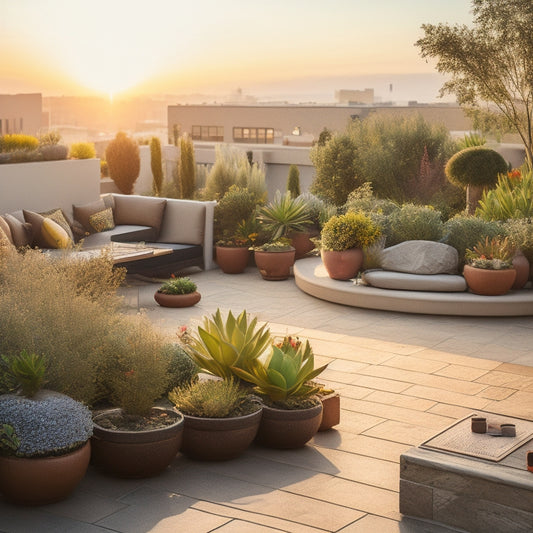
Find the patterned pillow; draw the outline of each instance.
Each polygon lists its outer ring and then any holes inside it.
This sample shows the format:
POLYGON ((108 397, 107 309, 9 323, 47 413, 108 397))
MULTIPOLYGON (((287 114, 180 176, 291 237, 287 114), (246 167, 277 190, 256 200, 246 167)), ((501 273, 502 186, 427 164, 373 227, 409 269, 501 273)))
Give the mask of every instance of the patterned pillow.
POLYGON ((113 229, 115 226, 112 208, 108 208, 94 214, 90 215, 88 219, 90 224, 96 232, 100 232, 113 229))

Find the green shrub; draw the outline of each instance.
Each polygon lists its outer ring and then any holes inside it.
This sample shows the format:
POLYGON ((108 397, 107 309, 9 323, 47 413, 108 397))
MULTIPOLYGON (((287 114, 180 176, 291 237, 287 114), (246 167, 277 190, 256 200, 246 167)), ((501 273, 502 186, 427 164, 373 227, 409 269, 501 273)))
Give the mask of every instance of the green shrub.
POLYGON ((482 241, 487 237, 490 239, 504 234, 504 231, 500 223, 486 221, 478 217, 463 215, 458 215, 445 222, 443 242, 455 248, 458 252, 460 264, 464 264, 464 258, 467 249, 473 248, 478 242, 482 241))
POLYGON ((292 198, 296 198, 301 194, 300 187, 300 174, 299 169, 297 165, 291 164, 289 170, 287 181, 287 191, 291 193, 292 198))
POLYGON ((157 291, 164 294, 176 295, 180 295, 191 294, 197 290, 197 284, 187 277, 176 277, 178 278, 173 278, 163 283, 157 291))
POLYGON ((96 157, 96 152, 94 144, 95 143, 85 142, 72 143, 70 147, 69 157, 73 159, 91 159, 96 157))
POLYGON ((250 166, 245 152, 239 148, 228 145, 218 144, 215 148, 215 161, 207 177, 205 193, 207 199, 221 199, 233 184, 242 188, 246 187, 247 178, 250 166))
POLYGON ((247 189, 238 187, 233 185, 224 195, 217 204, 214 211, 214 229, 215 241, 225 238, 232 237, 235 233, 239 224, 244 220, 249 220, 256 208, 256 200, 253 194, 247 189))
POLYGON ((510 219, 505 222, 503 226, 506 233, 509 237, 509 239, 513 246, 524 254, 531 264, 533 264, 533 222, 532 218, 521 218, 519 219, 510 219))
POLYGON ((199 368, 179 344, 165 344, 162 354, 168 360, 167 370, 169 381, 166 392, 167 393, 176 387, 181 388, 186 387, 197 381, 198 378, 199 368))
POLYGON ((353 248, 363 248, 371 245, 379 239, 381 235, 381 230, 368 216, 362 213, 350 213, 331 217, 324 225, 321 234, 321 248, 325 250, 340 251, 347 250, 353 248))
POLYGON ((59 144, 61 140, 61 136, 59 132, 55 130, 53 130, 39 136, 39 142, 40 146, 55 145, 59 144))
POLYGON ((113 140, 109 144, 105 152, 105 156, 108 166, 109 175, 123 194, 132 194, 135 181, 137 180, 140 170, 140 162, 139 147, 137 143, 123 132, 119 132, 113 140))
POLYGON ((443 224, 440 212, 428 206, 420 206, 409 203, 406 203, 398 210, 391 213, 389 222, 390 234, 387 235, 386 246, 392 246, 401 242, 412 240, 417 240, 440 241, 443 235, 443 224))
POLYGON ((182 136, 179 141, 180 155, 178 162, 178 173, 180 196, 181 198, 192 199, 193 197, 196 185, 196 167, 194 153, 194 146, 192 140, 187 136, 182 136))
POLYGON ((39 140, 34 136, 23 134, 7 134, 0 137, 0 152, 4 153, 7 152, 27 151, 36 150, 39 146, 39 140))
POLYGON ((153 179, 153 191, 156 196, 161 196, 163 180, 162 155, 161 148, 161 143, 159 138, 155 136, 151 138, 150 143, 151 168, 153 179))

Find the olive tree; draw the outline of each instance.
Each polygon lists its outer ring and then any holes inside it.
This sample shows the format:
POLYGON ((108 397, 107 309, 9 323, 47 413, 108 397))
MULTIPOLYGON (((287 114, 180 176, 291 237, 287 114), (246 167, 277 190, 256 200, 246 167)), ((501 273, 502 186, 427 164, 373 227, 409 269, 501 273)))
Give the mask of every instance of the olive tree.
POLYGON ((490 114, 497 122, 505 121, 518 133, 525 147, 527 162, 531 168, 533 163, 533 2, 529 0, 472 0, 473 16, 473 26, 440 24, 424 24, 422 28, 426 34, 416 42, 423 58, 437 58, 436 70, 451 77, 442 87, 441 94, 455 94, 460 105, 472 114, 478 113, 486 118, 490 114))

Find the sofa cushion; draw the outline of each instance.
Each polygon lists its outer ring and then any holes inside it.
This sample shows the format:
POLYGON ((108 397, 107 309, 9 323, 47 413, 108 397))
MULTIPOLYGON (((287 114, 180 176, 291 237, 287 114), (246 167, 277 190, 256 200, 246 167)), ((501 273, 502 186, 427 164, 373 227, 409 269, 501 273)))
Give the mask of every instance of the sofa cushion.
POLYGON ((64 212, 61 208, 54 208, 56 209, 49 210, 45 212, 38 213, 43 216, 51 219, 61 226, 67 233, 68 237, 74 242, 74 237, 72 229, 72 223, 64 212))
POLYGON ((109 244, 113 241, 118 242, 138 242, 140 241, 149 242, 150 238, 153 234, 153 228, 145 226, 121 225, 110 230, 98 233, 94 233, 83 238, 82 244, 83 248, 101 247, 109 244))
POLYGON ((98 212, 93 214, 89 216, 89 222, 93 229, 97 232, 112 230, 115 226, 112 208, 110 207, 98 212))
POLYGON ((458 270, 458 253, 456 249, 451 246, 441 243, 431 241, 419 240, 413 240, 411 241, 405 241, 396 245, 383 249, 381 253, 381 267, 385 270, 415 274, 438 274, 442 273, 451 274, 456 274, 458 270))
POLYGON ((32 228, 31 224, 25 222, 21 222, 18 217, 17 217, 12 214, 5 214, 4 218, 9 226, 13 240, 13 244, 17 247, 22 247, 27 246, 31 244, 32 234, 32 228))
POLYGON ((13 239, 10 228, 5 218, 0 216, 0 228, 3 232, 4 234, 11 244, 13 244, 13 239))
POLYGON ((386 289, 438 292, 463 292, 468 288, 465 280, 462 276, 449 274, 436 274, 432 275, 414 274, 396 272, 380 270, 367 270, 362 275, 362 281, 366 284, 375 287, 386 289))
POLYGON ((114 195, 115 206, 114 211, 115 225, 130 225, 149 226, 154 228, 153 236, 150 240, 156 240, 159 234, 167 201, 164 199, 140 196, 120 195, 114 195))
POLYGON ((41 226, 41 236, 49 248, 60 249, 64 249, 72 246, 72 240, 64 229, 56 222, 50 218, 45 217, 41 226))
POLYGON ((87 204, 79 205, 73 205, 73 215, 74 219, 80 223, 83 227, 85 231, 89 233, 93 233, 94 231, 89 221, 89 217, 94 214, 104 210, 106 206, 103 200, 99 198, 99 200, 87 204))
POLYGON ((206 212, 205 206, 193 201, 168 199, 165 211, 165 215, 159 236, 156 242, 169 243, 178 243, 199 245, 203 244, 206 212))
POLYGON ((48 242, 44 238, 42 234, 42 225, 45 217, 39 214, 32 211, 23 210, 24 218, 27 223, 31 224, 32 233, 31 242, 31 246, 36 246, 40 248, 48 248, 48 242))
POLYGON ((0 223, 0 255, 7 249, 12 248, 13 244, 7 233, 8 232, 9 232, 10 235, 10 230, 6 222, 5 226, 7 226, 7 232, 4 229, 4 224, 0 223))

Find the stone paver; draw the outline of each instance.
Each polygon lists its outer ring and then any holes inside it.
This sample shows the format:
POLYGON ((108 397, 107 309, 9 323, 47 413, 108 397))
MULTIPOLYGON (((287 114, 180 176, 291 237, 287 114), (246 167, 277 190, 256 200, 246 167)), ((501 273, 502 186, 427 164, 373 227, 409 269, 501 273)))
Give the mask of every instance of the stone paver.
POLYGON ((330 363, 320 380, 341 393, 341 424, 334 430, 318 434, 305 449, 280 451, 253 446, 239 459, 222 463, 198 463, 179 455, 165 474, 146 480, 121 480, 107 477, 91 469, 71 498, 58 504, 34 508, 17 508, 0 500, 0 531, 8 533, 45 532, 160 532, 169 531, 243 533, 289 532, 294 533, 340 532, 347 533, 451 533, 449 528, 401 516, 398 501, 400 455, 476 409, 533 419, 533 324, 530 318, 492 318, 413 315, 358 309, 321 301, 301 292, 291 279, 280 282, 265 282, 253 267, 243 275, 227 276, 218 271, 188 273, 197 283, 203 298, 196 307, 185 309, 167 309, 156 306, 152 295, 159 285, 133 279, 123 291, 128 313, 142 312, 173 340, 180 325, 192 325, 218 308, 238 313, 244 309, 270 324, 273 335, 292 334, 311 341, 318 364, 330 363))

